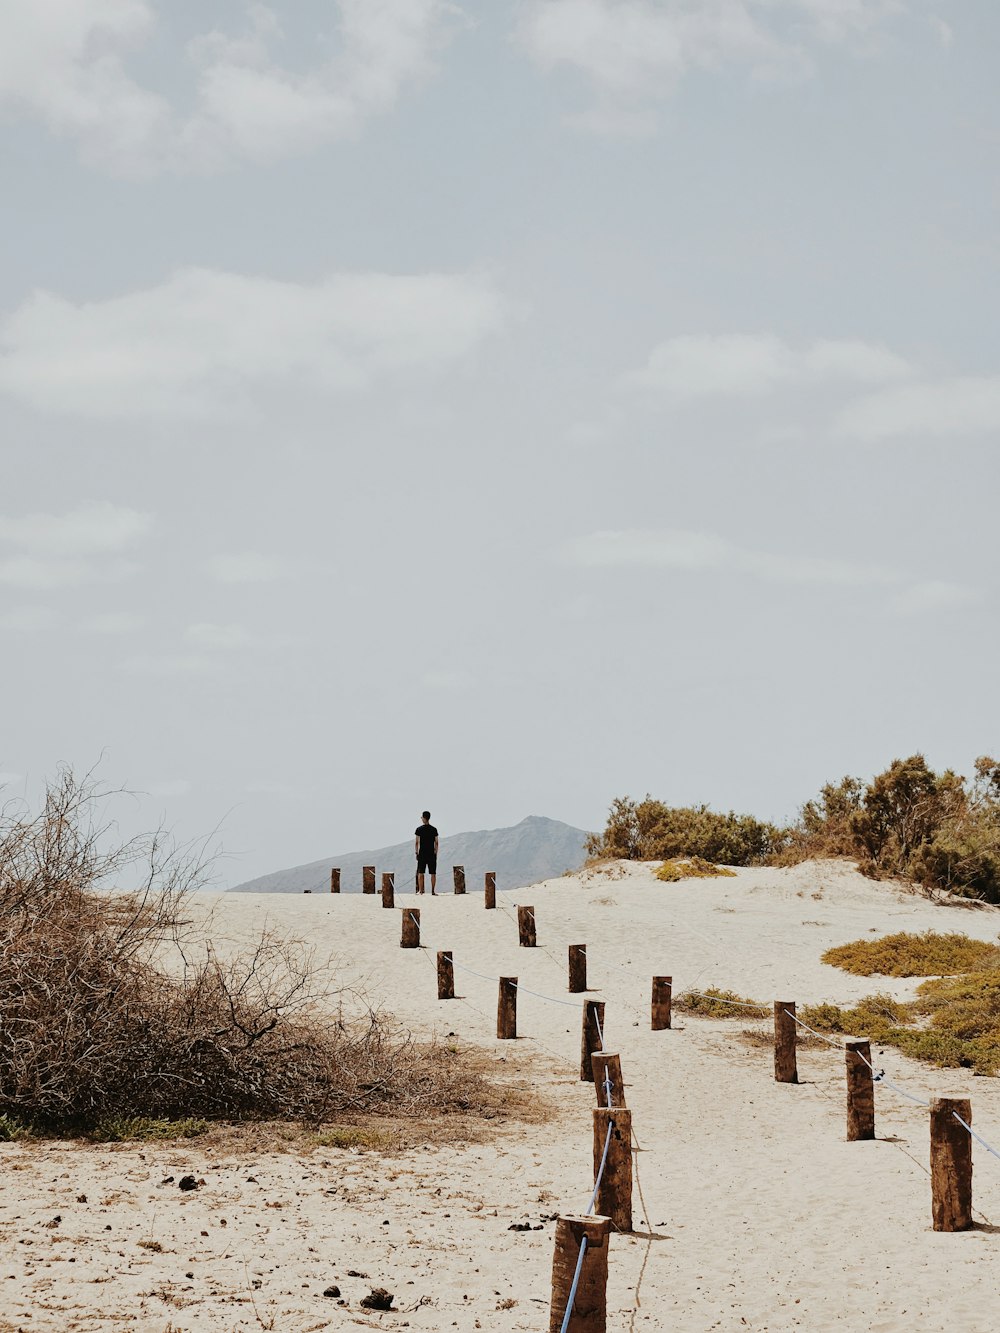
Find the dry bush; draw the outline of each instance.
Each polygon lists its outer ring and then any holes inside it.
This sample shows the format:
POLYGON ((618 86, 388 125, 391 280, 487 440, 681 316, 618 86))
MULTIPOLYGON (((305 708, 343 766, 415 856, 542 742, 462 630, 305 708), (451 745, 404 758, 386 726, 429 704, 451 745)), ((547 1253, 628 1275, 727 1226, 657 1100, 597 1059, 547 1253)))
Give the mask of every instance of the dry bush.
POLYGON ((696 856, 686 858, 676 858, 664 862, 654 874, 657 879, 664 882, 676 882, 690 878, 735 877, 735 871, 726 867, 720 866, 696 856))
POLYGON ((735 992, 710 986, 705 992, 687 992, 674 997, 673 1006, 676 1010, 704 1017, 735 1019, 743 1021, 757 1013, 763 1016, 770 1010, 769 1006, 741 996, 735 992))
POLYGON ((156 833, 121 844, 100 817, 108 793, 64 770, 50 787, 38 816, 10 806, 0 815, 0 1115, 13 1125, 96 1130, 110 1122, 302 1117, 318 1122, 347 1111, 377 1108, 466 1110, 494 1104, 483 1079, 459 1070, 449 1053, 414 1042, 381 1014, 370 1009, 357 1020, 331 1015, 334 981, 302 944, 265 934, 248 953, 222 959, 189 921, 189 896, 202 880, 203 866, 156 833))
POLYGON ((862 939, 826 950, 820 960, 856 975, 868 976, 877 975, 898 977, 954 975, 987 967, 1000 968, 1000 947, 959 933, 941 934, 930 931, 921 934, 902 932, 870 940, 862 939))

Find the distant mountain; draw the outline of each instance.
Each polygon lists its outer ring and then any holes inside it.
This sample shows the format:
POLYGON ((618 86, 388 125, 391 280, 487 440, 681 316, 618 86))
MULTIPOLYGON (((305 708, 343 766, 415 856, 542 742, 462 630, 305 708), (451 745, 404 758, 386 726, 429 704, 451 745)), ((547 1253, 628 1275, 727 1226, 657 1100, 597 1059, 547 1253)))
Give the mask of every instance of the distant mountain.
MULTIPOLYGON (((584 861, 586 832, 555 820, 531 815, 513 827, 456 834, 441 838, 438 873, 438 891, 450 892, 453 885, 452 868, 456 863, 465 866, 467 892, 482 891, 484 871, 496 871, 498 890, 523 887, 578 867, 584 861)), ((386 848, 336 855, 308 864, 268 874, 235 886, 230 892, 283 893, 328 892, 331 867, 340 866, 342 892, 361 892, 363 865, 375 865, 378 886, 382 872, 396 872, 396 887, 404 891, 412 886, 415 867, 413 838, 386 848)))

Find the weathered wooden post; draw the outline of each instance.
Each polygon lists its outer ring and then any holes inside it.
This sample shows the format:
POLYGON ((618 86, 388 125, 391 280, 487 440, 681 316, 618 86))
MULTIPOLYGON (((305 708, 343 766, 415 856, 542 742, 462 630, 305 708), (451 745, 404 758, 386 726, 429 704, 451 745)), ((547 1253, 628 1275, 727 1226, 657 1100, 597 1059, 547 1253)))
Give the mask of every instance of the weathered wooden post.
POLYGON ((611 1219, 604 1216, 560 1216, 556 1224, 551 1290, 549 1333, 594 1333, 606 1333, 606 1291, 608 1271, 608 1254, 611 1219), (566 1322, 567 1310, 578 1266, 580 1273, 572 1309, 566 1322))
POLYGON ((580 993, 587 991, 587 946, 583 944, 568 946, 568 990, 572 993, 580 993))
POLYGON ((933 1230, 949 1232, 969 1229, 973 1225, 972 1208, 972 1137, 955 1116, 960 1116, 968 1126, 972 1124, 971 1101, 967 1098, 953 1094, 932 1099, 930 1110, 932 1211, 933 1230))
POLYGON ((464 895, 466 892, 466 883, 464 866, 460 865, 453 865, 453 883, 455 895, 464 895))
POLYGON ((373 866, 363 866, 363 893, 374 895, 376 890, 376 868, 373 866))
POLYGON ((330 892, 336 894, 341 893, 341 873, 340 868, 331 868, 330 877, 330 892))
POLYGON ((394 872, 383 872, 381 886, 381 896, 383 908, 394 908, 394 872))
POLYGON ((593 1077, 598 1105, 605 1107, 623 1107, 627 1105, 625 1096, 619 1053, 594 1052, 591 1058, 593 1077))
POLYGON ((402 917, 401 948, 420 948, 420 910, 408 907, 402 909, 402 917))
POLYGON ((524 947, 536 947, 536 935, 534 907, 518 905, 517 912, 519 939, 519 946, 524 947))
POLYGON ((437 973, 438 999, 455 999, 453 956, 451 951, 438 951, 437 956, 437 973))
POLYGON ((582 1017, 581 1064, 580 1080, 585 1081, 593 1081, 592 1054, 603 1049, 603 1032, 605 1005, 604 1001, 584 1001, 582 1017))
POLYGON ((517 1034, 516 1027, 517 990, 518 979, 514 977, 500 977, 498 993, 497 1032, 498 1039, 515 1039, 517 1034))
POLYGON ((631 1112, 623 1107, 602 1107, 594 1109, 594 1158, 595 1182, 599 1181, 596 1202, 596 1211, 611 1218, 612 1226, 619 1232, 632 1232, 632 1183, 631 1112), (604 1164, 603 1175, 600 1171, 602 1160, 604 1164))
POLYGON ((774 1073, 775 1081, 787 1083, 797 1083, 796 1041, 795 1002, 775 1001, 774 1006, 774 1073))
POLYGON ((847 1082, 847 1141, 873 1140, 875 1136, 875 1115, 874 1082, 870 1059, 870 1042, 866 1039, 846 1039, 845 1044, 846 1078, 847 1082))
POLYGON ((652 981, 651 1020, 651 1031, 670 1030, 672 1021, 672 977, 666 976, 653 976, 652 981))
POLYGON ((495 872, 485 872, 484 879, 484 907, 489 910, 495 909, 496 905, 496 876, 495 872))

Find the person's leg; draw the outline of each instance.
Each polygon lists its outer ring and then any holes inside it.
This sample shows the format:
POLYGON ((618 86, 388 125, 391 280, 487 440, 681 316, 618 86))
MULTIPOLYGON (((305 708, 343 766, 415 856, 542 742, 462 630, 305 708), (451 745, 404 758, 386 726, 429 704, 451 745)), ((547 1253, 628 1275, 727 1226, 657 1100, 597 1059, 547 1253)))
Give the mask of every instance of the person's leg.
POLYGON ((431 891, 432 895, 436 895, 436 871, 431 873, 431 891))
POLYGON ((425 880, 423 872, 418 872, 416 879, 416 890, 417 894, 424 894, 425 890, 425 880))

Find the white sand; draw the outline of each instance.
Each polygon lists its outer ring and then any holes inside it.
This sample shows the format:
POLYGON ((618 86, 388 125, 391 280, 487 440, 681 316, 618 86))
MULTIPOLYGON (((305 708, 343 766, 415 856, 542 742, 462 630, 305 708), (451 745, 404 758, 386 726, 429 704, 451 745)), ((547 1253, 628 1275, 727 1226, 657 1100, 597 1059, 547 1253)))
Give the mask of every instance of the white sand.
MULTIPOLYGON (((344 981, 359 981, 418 1033, 455 1034, 505 1058, 512 1047, 495 1041, 496 983, 457 969, 458 1002, 436 1001, 434 950, 451 947, 458 963, 490 976, 516 974, 524 986, 565 1001, 566 944, 587 943, 592 991, 607 1001, 606 1045, 621 1054, 636 1136, 643 1199, 635 1199, 636 1235, 612 1239, 608 1322, 610 1330, 918 1330, 978 1333, 996 1326, 1000 1235, 988 1227, 952 1236, 930 1230, 927 1112, 880 1086, 876 1142, 844 1143, 843 1057, 837 1050, 800 1051, 800 1086, 775 1085, 768 1050, 750 1048, 737 1037, 742 1025, 678 1018, 672 1032, 649 1032, 649 976, 672 973, 676 990, 719 984, 762 999, 847 1001, 878 989, 909 995, 915 983, 851 977, 818 962, 828 945, 897 930, 959 930, 989 940, 1000 932, 1000 911, 938 906, 889 886, 872 884, 837 862, 782 870, 740 871, 737 878, 659 885, 644 866, 561 879, 499 898, 508 911, 484 912, 481 896, 404 899, 421 908, 425 949, 399 949, 399 913, 384 911, 377 896, 232 896, 219 899, 219 930, 243 937, 270 919, 343 959, 344 981), (535 905, 540 948, 521 951, 509 909, 515 900, 535 905)), ((585 1208, 592 1184, 592 1086, 578 1081, 580 1003, 549 1003, 520 992, 518 1053, 560 1110, 547 1124, 498 1126, 494 1144, 433 1146, 386 1155, 320 1148, 309 1154, 209 1152, 197 1143, 116 1149, 0 1144, 0 1330, 314 1330, 353 1327, 516 1330, 546 1329, 553 1225, 519 1234, 508 1225, 585 1208), (394 1291, 399 1312, 369 1315, 357 1302, 375 1284, 394 1291), (159 1182, 189 1172, 207 1182, 193 1194, 159 1182), (321 1295, 335 1281, 348 1306, 321 1295)), ((1000 1081, 915 1064, 888 1048, 877 1057, 891 1078, 919 1096, 954 1089, 972 1094, 975 1127, 1000 1149, 1000 1081)), ((1000 1225, 1000 1162, 975 1145, 975 1206, 980 1217, 1000 1225)))

